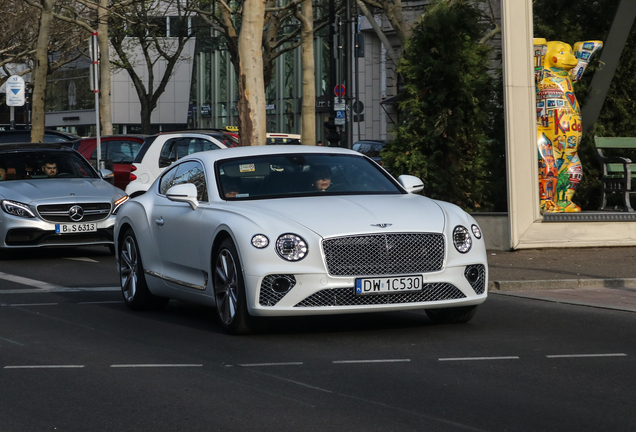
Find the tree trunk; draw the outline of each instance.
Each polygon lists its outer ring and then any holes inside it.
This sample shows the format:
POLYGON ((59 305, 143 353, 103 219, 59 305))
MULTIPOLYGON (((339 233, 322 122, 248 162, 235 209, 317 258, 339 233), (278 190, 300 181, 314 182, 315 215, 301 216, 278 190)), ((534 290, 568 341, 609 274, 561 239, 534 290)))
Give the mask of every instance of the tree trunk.
POLYGON ((100 97, 99 101, 101 124, 101 133, 104 135, 112 135, 113 131, 111 107, 111 87, 110 60, 108 40, 108 9, 108 0, 99 0, 98 17, 98 41, 100 52, 100 97))
POLYGON ((239 137, 241 146, 256 145, 266 145, 266 105, 263 72, 262 41, 266 0, 245 0, 243 7, 242 22, 238 45, 239 53, 240 74, 238 78, 239 101, 238 99, 239 137))
POLYGON ((302 102, 301 125, 301 143, 304 145, 316 145, 315 99, 316 95, 315 82, 314 47, 313 40, 313 13, 312 0, 305 0, 302 4, 301 9, 303 17, 302 24, 301 40, 302 78, 302 93, 303 97, 302 102))
POLYGON ((45 120, 45 102, 48 67, 48 47, 51 30, 51 26, 54 19, 52 9, 56 0, 42 0, 42 5, 39 30, 36 48, 33 78, 32 115, 32 121, 31 142, 43 142, 44 138, 45 120))

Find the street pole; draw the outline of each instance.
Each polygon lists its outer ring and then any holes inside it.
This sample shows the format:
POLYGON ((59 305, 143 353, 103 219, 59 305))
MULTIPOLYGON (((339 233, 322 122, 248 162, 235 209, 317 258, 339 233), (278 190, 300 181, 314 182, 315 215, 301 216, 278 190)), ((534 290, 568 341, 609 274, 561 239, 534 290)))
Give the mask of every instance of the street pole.
MULTIPOLYGON (((330 66, 329 75, 329 85, 330 89, 335 89, 338 84, 336 81, 337 63, 336 58, 338 54, 337 45, 337 39, 335 11, 335 0, 329 0, 329 19, 330 23, 329 32, 329 38, 330 42, 329 47, 330 66)), ((329 120, 324 124, 328 131, 326 138, 330 146, 336 147, 339 146, 340 136, 337 131, 337 128, 335 124, 335 113, 333 104, 329 104, 330 108, 329 120)))
MULTIPOLYGON (((346 87, 353 90, 352 62, 357 60, 352 49, 352 23, 351 0, 346 0, 345 39, 345 62, 346 68, 345 72, 346 76, 346 87)), ((346 133, 346 147, 351 148, 353 144, 353 127, 352 104, 353 100, 351 91, 346 97, 346 111, 345 115, 346 121, 345 127, 346 133)))
POLYGON ((97 35, 98 35, 97 31, 93 31, 90 40, 89 49, 92 61, 90 77, 91 79, 91 88, 94 94, 95 100, 96 124, 96 153, 97 168, 98 170, 105 169, 105 162, 102 158, 101 149, 101 128, 99 104, 99 48, 97 35))

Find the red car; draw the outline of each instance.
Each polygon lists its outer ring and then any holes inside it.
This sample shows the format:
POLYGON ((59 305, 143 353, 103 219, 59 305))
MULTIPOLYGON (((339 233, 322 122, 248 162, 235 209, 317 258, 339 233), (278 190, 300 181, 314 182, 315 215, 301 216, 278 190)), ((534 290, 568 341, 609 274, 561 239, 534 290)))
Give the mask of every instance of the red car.
MULTIPOLYGON (((115 135, 111 136, 104 136, 100 138, 102 158, 105 162, 106 168, 110 170, 114 173, 114 186, 124 190, 130 181, 131 166, 137 154, 146 140, 153 137, 144 135, 115 135)), ((95 137, 77 140, 73 142, 72 147, 85 157, 94 167, 98 168, 96 162, 96 152, 97 142, 95 137)))

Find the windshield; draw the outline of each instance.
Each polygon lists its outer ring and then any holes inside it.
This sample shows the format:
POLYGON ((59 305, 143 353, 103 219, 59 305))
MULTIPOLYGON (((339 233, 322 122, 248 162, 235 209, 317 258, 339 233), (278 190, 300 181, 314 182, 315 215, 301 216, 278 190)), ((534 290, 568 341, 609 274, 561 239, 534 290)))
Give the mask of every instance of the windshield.
POLYGON ((363 157, 351 155, 329 154, 331 155, 302 153, 303 154, 270 155, 222 160, 216 164, 216 177, 219 182, 219 190, 222 198, 233 200, 290 197, 294 196, 356 195, 361 194, 399 194, 404 193, 388 174, 363 157))
POLYGON ((88 163, 78 153, 67 151, 43 150, 36 150, 32 151, 17 151, 0 153, 0 181, 36 179, 69 178, 98 178, 97 174, 88 163))

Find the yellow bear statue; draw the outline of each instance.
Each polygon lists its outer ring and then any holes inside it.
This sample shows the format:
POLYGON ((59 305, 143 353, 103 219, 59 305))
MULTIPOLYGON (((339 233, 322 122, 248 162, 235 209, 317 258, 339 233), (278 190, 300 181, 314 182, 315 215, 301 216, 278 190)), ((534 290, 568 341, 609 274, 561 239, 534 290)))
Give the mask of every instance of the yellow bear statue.
POLYGON ((542 39, 534 39, 537 130, 539 165, 539 183, 541 212, 580 212, 581 208, 571 201, 582 176, 582 168, 577 152, 582 137, 581 114, 580 107, 574 93, 572 84, 581 78, 593 54, 603 46, 602 41, 591 41, 577 42, 573 48, 567 43, 542 39))

